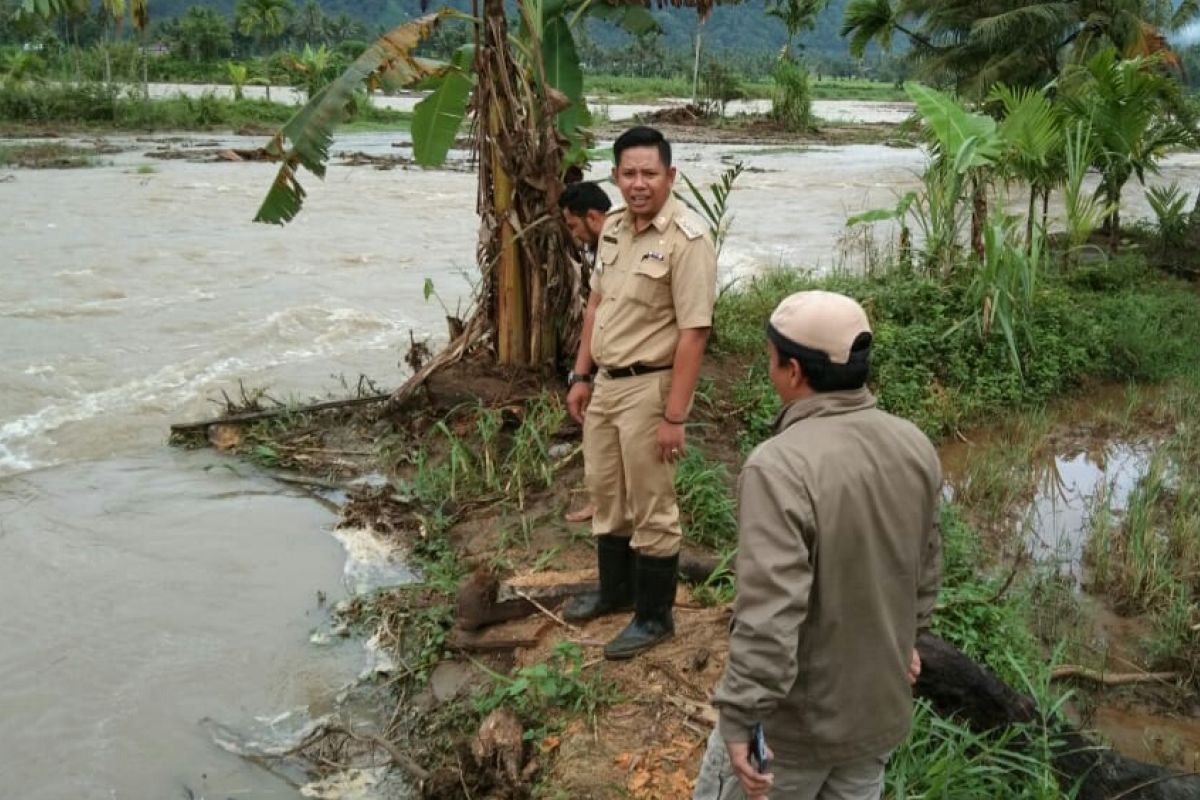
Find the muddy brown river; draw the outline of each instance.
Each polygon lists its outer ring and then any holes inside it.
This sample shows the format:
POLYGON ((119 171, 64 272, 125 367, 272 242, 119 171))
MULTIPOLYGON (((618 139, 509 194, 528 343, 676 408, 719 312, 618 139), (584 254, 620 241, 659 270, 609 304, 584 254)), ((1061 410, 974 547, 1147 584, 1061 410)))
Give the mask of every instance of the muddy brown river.
MULTIPOLYGON (((409 333, 440 340, 445 310, 421 295, 427 276, 450 311, 467 298, 474 269, 474 176, 465 172, 333 167, 324 183, 309 178, 310 201, 299 221, 284 229, 250 224, 274 170, 269 165, 152 160, 143 154, 158 147, 258 147, 260 139, 190 136, 111 140, 125 150, 90 169, 0 173, 0 590, 0 796, 18 798, 297 797, 296 789, 216 748, 199 722, 206 717, 237 728, 321 714, 364 664, 358 644, 318 648, 309 636, 329 622, 317 590, 334 601, 345 593, 343 546, 330 535, 331 514, 247 467, 204 453, 175 452, 164 445, 169 422, 211 415, 222 389, 236 395, 239 380, 281 399, 343 392, 362 373, 394 386, 409 333)), ((847 214, 892 203, 895 193, 913 185, 924 158, 919 151, 883 147, 801 148, 681 145, 678 166, 696 181, 709 182, 734 159, 750 166, 732 197, 733 226, 722 257, 722 282, 779 264, 829 268, 856 263, 854 251, 838 247, 847 214)), ((402 133, 340 136, 334 149, 393 155, 402 133)), ((1190 187, 1200 182, 1200 155, 1170 158, 1163 174, 1190 187)), ((1130 189, 1129 214, 1145 215, 1139 189, 1130 189)))

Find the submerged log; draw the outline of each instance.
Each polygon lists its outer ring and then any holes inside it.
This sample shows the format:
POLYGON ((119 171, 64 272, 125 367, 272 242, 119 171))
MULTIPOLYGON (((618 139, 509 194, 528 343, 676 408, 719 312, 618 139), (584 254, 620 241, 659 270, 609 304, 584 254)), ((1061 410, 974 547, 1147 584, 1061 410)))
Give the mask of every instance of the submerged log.
MULTIPOLYGON (((1034 699, 1014 690, 985 668, 942 639, 931 635, 922 635, 916 644, 922 663, 921 674, 915 688, 917 696, 928 700, 939 715, 958 719, 977 732, 986 732, 1040 720, 1034 699)), ((1061 785, 1067 790, 1081 780, 1076 800, 1194 800, 1200 796, 1200 776, 1191 773, 1183 774, 1132 759, 1097 744, 1073 729, 1060 724, 1056 731, 1054 764, 1061 785)))

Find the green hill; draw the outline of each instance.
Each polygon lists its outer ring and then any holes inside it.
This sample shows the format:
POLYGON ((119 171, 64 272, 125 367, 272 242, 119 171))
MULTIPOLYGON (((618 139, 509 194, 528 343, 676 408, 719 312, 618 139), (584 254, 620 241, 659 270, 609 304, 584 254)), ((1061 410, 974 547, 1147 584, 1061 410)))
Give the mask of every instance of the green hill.
MULTIPOLYGON (((785 34, 781 21, 765 15, 766 0, 750 0, 742 5, 717 7, 704 25, 703 34, 706 48, 744 53, 763 54, 777 52, 784 44, 785 34)), ((379 32, 422 13, 418 0, 317 0, 327 15, 334 16, 345 13, 363 22, 372 33, 379 32)), ((847 0, 831 0, 829 6, 819 17, 815 29, 802 35, 800 41, 809 51, 832 55, 845 55, 846 44, 837 34, 847 0)), ((666 8, 652 11, 665 33, 658 44, 672 52, 691 48, 697 24, 697 15, 692 9, 666 8)), ((194 6, 206 6, 230 15, 237 0, 213 0, 198 3, 187 0, 154 0, 151 7, 156 19, 163 20, 177 16, 194 6)), ((592 22, 589 26, 589 34, 601 47, 618 47, 628 42, 628 35, 606 23, 592 22)), ((458 0, 450 2, 430 2, 429 9, 448 5, 469 9, 469 2, 458 0)))

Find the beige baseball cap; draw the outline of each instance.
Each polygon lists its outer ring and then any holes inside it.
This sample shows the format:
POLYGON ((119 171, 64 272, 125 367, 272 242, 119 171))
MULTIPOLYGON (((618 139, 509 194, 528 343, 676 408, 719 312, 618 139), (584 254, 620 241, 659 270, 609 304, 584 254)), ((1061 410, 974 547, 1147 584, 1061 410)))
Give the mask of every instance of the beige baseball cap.
POLYGON ((860 304, 851 298, 835 292, 815 290, 795 293, 781 301, 770 317, 768 331, 776 345, 786 349, 788 343, 825 353, 833 364, 848 364, 855 341, 862 333, 871 334, 871 329, 866 313, 860 304))

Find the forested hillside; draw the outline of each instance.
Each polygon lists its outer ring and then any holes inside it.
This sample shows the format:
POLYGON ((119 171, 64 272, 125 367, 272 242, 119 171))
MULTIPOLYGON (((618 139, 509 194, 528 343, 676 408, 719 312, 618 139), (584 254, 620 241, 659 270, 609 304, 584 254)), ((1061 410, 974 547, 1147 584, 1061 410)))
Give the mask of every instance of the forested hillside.
MULTIPOLYGON (((778 50, 784 43, 784 29, 780 21, 765 14, 766 0, 750 0, 738 7, 718 7, 705 25, 703 33, 706 47, 750 53, 778 50)), ((317 0, 323 11, 330 16, 346 13, 359 20, 373 33, 421 13, 419 0, 317 0)), ((837 34, 847 0, 832 0, 819 18, 815 29, 804 34, 800 41, 807 49, 832 54, 846 53, 845 43, 837 34)), ((693 10, 669 8, 653 11, 664 32, 659 45, 671 50, 689 49, 697 24, 697 16, 693 10)), ((205 6, 229 15, 237 0, 210 0, 206 3, 187 0, 152 0, 152 14, 160 20, 180 15, 190 7, 205 6)), ((627 40, 627 35, 606 24, 593 22, 588 32, 601 47, 617 46, 627 40)), ((445 5, 470 7, 465 0, 431 1, 427 7, 435 8, 445 5)), ((295 2, 294 7, 299 8, 303 3, 295 2)))

